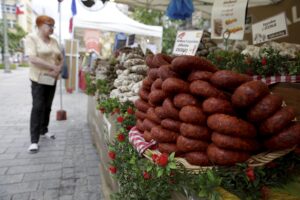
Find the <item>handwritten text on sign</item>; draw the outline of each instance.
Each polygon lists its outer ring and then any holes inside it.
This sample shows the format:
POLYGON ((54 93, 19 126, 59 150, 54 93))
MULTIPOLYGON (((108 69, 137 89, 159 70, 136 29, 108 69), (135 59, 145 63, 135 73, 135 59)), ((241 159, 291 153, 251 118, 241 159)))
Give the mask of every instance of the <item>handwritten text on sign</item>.
POLYGON ((175 55, 195 55, 199 45, 201 39, 203 34, 203 31, 196 30, 198 31, 178 31, 173 51, 174 56, 175 55))
POLYGON ((285 13, 282 13, 275 16, 262 21, 252 25, 252 30, 253 44, 257 44, 271 40, 277 39, 279 38, 288 36, 287 26, 285 13))

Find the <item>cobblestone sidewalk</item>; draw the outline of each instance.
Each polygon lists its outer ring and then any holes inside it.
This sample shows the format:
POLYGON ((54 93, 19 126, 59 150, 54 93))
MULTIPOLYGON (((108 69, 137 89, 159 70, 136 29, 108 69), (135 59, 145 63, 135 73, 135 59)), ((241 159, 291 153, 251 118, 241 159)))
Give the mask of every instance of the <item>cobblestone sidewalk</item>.
POLYGON ((103 198, 100 192, 100 180, 98 166, 100 161, 92 144, 90 133, 86 120, 87 98, 84 94, 80 93, 66 94, 64 91, 63 102, 64 108, 67 112, 67 121, 56 121, 56 111, 60 109, 58 87, 52 109, 49 131, 56 134, 57 139, 53 141, 43 138, 40 139, 40 151, 36 154, 28 154, 27 149, 29 145, 29 121, 31 105, 31 97, 30 82, 28 78, 28 69, 19 68, 11 73, 7 74, 0 70, 0 200, 98 200, 103 198))

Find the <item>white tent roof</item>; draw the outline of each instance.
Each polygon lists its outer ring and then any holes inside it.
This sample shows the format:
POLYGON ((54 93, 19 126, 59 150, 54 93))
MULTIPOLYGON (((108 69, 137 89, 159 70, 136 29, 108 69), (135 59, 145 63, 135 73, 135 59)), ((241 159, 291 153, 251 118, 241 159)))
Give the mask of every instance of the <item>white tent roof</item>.
POLYGON ((77 9, 77 14, 74 19, 74 29, 79 28, 86 28, 97 29, 105 31, 122 32, 130 34, 134 34, 162 38, 163 28, 160 26, 152 26, 143 24, 136 21, 130 18, 121 12, 117 7, 116 3, 112 2, 107 2, 104 7, 104 8, 96 12, 96 10, 92 13, 84 8, 78 4, 77 9), (84 14, 88 12, 88 15, 84 14))

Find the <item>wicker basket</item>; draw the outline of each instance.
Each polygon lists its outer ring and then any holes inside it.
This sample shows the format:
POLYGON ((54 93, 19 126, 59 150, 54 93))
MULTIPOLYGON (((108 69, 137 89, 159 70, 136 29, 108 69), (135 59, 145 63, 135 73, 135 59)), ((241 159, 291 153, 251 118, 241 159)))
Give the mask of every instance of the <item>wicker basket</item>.
MULTIPOLYGON (((295 145, 295 147, 288 149, 279 151, 269 152, 265 152, 252 156, 245 162, 248 163, 248 166, 253 167, 263 166, 268 163, 287 154, 292 151, 297 147, 295 145)), ((202 166, 192 165, 187 162, 184 158, 175 157, 175 160, 177 164, 178 167, 182 166, 186 169, 189 170, 194 173, 205 172, 205 171, 213 168, 213 166, 202 166)), ((147 149, 144 153, 144 156, 148 159, 152 161, 151 155, 154 153, 157 154, 162 154, 159 152, 160 151, 147 149)))

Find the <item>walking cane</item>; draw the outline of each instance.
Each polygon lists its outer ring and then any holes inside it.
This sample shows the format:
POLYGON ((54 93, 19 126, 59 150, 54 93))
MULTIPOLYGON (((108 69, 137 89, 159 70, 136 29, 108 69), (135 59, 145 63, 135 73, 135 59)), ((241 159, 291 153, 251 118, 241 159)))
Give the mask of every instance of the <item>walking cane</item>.
MULTIPOLYGON (((62 99, 62 76, 59 81, 59 85, 60 99, 60 110, 57 111, 56 116, 56 120, 59 121, 66 120, 67 118, 67 114, 65 110, 63 110, 62 99)), ((61 2, 64 0, 58 0, 58 4, 59 20, 59 42, 61 48, 61 2)))

